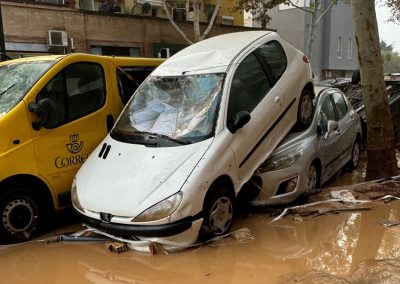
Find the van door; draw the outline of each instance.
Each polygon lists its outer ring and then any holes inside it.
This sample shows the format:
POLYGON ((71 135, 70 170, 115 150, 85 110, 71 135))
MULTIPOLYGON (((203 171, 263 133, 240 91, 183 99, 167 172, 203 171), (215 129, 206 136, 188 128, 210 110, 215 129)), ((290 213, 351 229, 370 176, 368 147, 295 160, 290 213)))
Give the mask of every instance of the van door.
POLYGON ((105 70, 104 66, 98 63, 80 62, 71 64, 58 73, 40 92, 36 98, 36 103, 45 98, 51 99, 55 103, 57 112, 55 126, 50 129, 43 128, 38 131, 32 130, 35 137, 34 142, 34 149, 38 172, 42 176, 50 183, 57 196, 57 205, 62 207, 69 204, 69 193, 73 177, 79 168, 93 150, 106 135, 108 131, 107 126, 107 117, 113 112, 109 102, 111 98, 107 98, 105 70))

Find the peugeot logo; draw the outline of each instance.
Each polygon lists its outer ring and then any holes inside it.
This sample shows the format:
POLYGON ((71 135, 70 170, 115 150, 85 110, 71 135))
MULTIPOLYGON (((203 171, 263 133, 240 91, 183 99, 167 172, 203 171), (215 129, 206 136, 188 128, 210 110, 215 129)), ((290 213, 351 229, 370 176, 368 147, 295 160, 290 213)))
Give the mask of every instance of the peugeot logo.
POLYGON ((110 223, 112 216, 112 214, 101 212, 100 214, 100 218, 103 222, 108 223, 110 223))

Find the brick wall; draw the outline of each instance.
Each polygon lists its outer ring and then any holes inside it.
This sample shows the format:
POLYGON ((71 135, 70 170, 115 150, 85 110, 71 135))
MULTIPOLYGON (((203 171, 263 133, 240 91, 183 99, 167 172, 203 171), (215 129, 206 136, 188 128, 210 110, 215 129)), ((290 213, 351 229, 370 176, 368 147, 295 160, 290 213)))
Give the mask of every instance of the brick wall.
MULTIPOLYGON (((152 43, 156 42, 186 44, 186 43, 171 25, 168 20, 164 19, 117 14, 106 15, 95 12, 89 12, 63 6, 54 6, 8 2, 1 2, 5 39, 6 42, 24 43, 36 43, 47 44, 46 34, 49 29, 65 30, 69 37, 74 39, 75 52, 88 52, 91 45, 123 46, 130 47, 139 47, 143 56, 153 56, 152 43)), ((232 26, 226 26, 215 24, 210 35, 211 36, 226 33, 246 30, 250 28, 232 26)), ((193 23, 189 22, 180 22, 179 25, 189 36, 189 38, 193 38, 193 23)), ((71 52, 70 47, 68 47, 66 52, 71 52)), ((205 24, 201 28, 205 30, 205 24)))

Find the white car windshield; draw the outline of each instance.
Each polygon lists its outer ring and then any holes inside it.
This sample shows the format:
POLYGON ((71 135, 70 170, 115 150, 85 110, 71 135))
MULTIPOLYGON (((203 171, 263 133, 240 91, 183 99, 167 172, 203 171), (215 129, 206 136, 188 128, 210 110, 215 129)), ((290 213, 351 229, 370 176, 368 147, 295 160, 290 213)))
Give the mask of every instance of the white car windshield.
POLYGON ((0 66, 0 114, 4 114, 10 111, 25 95, 36 82, 56 61, 51 60, 43 60, 39 61, 34 61, 15 63, 11 63, 0 66))
MULTIPOLYGON (((147 144, 143 140, 143 136, 149 136, 153 137, 154 146, 169 146, 164 143, 155 141, 154 137, 171 142, 181 144, 191 143, 203 140, 212 136, 214 132, 217 109, 219 106, 220 96, 223 84, 224 74, 209 74, 205 75, 189 75, 165 77, 149 77, 139 88, 128 104, 111 134, 116 139, 125 142, 147 144)), ((149 138, 145 140, 149 143, 149 138)))

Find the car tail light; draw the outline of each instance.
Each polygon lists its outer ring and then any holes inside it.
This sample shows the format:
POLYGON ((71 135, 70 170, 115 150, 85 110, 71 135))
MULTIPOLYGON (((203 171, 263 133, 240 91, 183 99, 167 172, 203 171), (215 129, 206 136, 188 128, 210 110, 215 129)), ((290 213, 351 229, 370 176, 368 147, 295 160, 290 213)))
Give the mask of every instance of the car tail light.
POLYGON ((310 63, 310 62, 309 58, 305 55, 303 55, 303 61, 306 63, 310 63))

